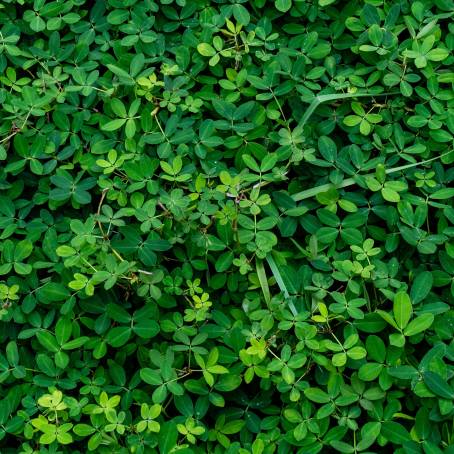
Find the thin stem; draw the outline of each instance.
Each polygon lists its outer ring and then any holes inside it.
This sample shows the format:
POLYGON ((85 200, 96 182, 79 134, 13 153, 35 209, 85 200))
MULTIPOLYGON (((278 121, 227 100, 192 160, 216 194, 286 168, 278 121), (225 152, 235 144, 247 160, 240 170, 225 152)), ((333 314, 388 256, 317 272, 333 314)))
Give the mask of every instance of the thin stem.
POLYGON ((97 222, 104 239, 108 238, 107 237, 103 230, 102 225, 99 219, 100 213, 104 199, 109 189, 110 188, 105 188, 102 192, 100 202, 99 200, 98 208, 96 213, 97 217, 97 222))
POLYGON ((270 91, 277 105, 284 120, 286 124, 287 129, 290 130, 288 123, 288 122, 281 106, 277 98, 274 93, 274 92, 270 87, 270 91))
POLYGON ((6 137, 1 140, 0 139, 0 144, 5 142, 7 141, 23 130, 30 115, 32 109, 30 109, 26 115, 26 116, 20 127, 12 133, 10 134, 6 137))

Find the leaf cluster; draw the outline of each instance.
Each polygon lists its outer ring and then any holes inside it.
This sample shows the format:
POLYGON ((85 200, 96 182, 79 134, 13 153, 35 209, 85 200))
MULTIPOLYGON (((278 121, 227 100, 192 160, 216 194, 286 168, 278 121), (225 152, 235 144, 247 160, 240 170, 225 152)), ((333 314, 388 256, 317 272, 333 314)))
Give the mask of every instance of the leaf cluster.
POLYGON ((163 454, 287 454, 346 453, 451 454, 454 450, 454 179, 453 0, 348 1, 330 0, 3 0, 0 4, 0 351, 0 450, 2 454, 112 453, 163 454))

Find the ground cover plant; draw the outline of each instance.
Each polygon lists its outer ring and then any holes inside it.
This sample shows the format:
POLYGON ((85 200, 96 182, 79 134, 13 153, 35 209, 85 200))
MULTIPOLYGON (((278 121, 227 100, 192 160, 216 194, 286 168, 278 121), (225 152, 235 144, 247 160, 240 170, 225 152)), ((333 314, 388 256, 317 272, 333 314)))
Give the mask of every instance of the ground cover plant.
POLYGON ((154 453, 275 454, 320 452, 434 454, 454 452, 454 252, 453 161, 454 4, 452 0, 393 1, 279 0, 3 0, 0 5, 0 416, 0 453, 154 453))

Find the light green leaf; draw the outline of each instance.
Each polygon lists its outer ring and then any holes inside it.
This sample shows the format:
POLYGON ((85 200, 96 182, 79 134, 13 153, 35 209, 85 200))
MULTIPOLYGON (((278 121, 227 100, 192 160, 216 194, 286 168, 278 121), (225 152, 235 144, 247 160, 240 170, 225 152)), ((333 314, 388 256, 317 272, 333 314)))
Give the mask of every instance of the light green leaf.
POLYGON ((114 131, 120 128, 126 123, 126 119, 114 119, 102 125, 101 128, 102 130, 107 131, 109 132, 114 131))
POLYGON ((426 313, 419 316, 410 322, 406 327, 404 331, 405 336, 412 336, 417 334, 429 328, 432 324, 434 320, 434 315, 430 313, 426 313))
POLYGON ((275 0, 275 6, 278 11, 283 12, 287 12, 292 6, 292 0, 275 0))
POLYGON ((197 47, 198 52, 203 56, 207 57, 211 57, 215 55, 216 55, 216 51, 210 44, 206 43, 199 43, 197 47))
POLYGON ((394 318, 396 321, 399 328, 402 329, 406 327, 411 317, 413 312, 412 305, 410 298, 408 294, 404 292, 399 292, 395 295, 393 308, 394 318))

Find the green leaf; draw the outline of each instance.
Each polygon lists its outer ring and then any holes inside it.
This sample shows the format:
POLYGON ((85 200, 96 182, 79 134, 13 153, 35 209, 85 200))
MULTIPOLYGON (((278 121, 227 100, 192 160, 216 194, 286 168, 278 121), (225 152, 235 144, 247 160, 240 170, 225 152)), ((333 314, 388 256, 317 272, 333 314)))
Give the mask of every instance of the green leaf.
POLYGON ((260 169, 261 172, 267 172, 272 169, 276 164, 278 160, 278 155, 276 154, 270 154, 266 156, 262 160, 261 164, 260 169))
POLYGON ((75 249, 71 247, 66 245, 61 245, 63 246, 59 246, 56 250, 57 255, 61 257, 69 257, 76 254, 76 250, 75 249))
POLYGON ((392 316, 388 313, 382 310, 377 310, 376 312, 388 323, 396 329, 399 329, 398 325, 392 316))
POLYGON ((41 345, 49 351, 55 353, 59 351, 59 346, 55 338, 50 332, 44 331, 37 331, 36 336, 41 345))
POLYGON ((358 372, 358 376, 361 380, 368 381, 372 381, 376 379, 379 375, 383 368, 383 365, 378 363, 368 363, 361 366, 358 372))
POLYGON ((107 342, 113 347, 118 348, 125 344, 129 339, 132 331, 130 327, 125 327, 119 326, 111 329, 110 330, 106 337, 107 342))
POLYGON ((326 136, 321 136, 318 141, 318 145, 320 152, 325 159, 330 162, 334 162, 336 160, 337 154, 337 149, 336 145, 333 140, 326 136))
POLYGON ((395 295, 393 308, 394 318, 397 324, 400 329, 404 329, 407 325, 412 315, 413 311, 411 302, 410 298, 408 294, 404 292, 399 292, 395 295))
POLYGON ((33 245, 30 241, 26 239, 21 241, 17 243, 14 252, 14 260, 20 262, 18 261, 22 261, 25 259, 30 256, 33 250, 33 245))
POLYGON ((429 328, 432 324, 434 320, 434 315, 430 313, 426 313, 417 317, 408 324, 404 331, 405 336, 412 336, 418 334, 423 331, 429 328))
POLYGON ((217 272, 221 273, 229 269, 233 263, 234 255, 232 251, 228 251, 221 255, 217 261, 216 260, 215 268, 217 272))
POLYGON ((245 421, 241 420, 233 420, 235 421, 230 421, 225 424, 222 428, 221 430, 223 434, 230 435, 237 433, 243 428, 246 423, 245 421))
POLYGON ((54 432, 49 432, 42 434, 39 439, 39 442, 43 444, 50 444, 52 443, 56 440, 57 436, 54 432))
POLYGON ((127 85, 131 85, 135 84, 135 80, 132 78, 130 74, 123 69, 115 65, 111 64, 106 64, 107 68, 114 74, 118 77, 121 82, 127 85))
POLYGON ((71 321, 67 318, 60 318, 56 324, 55 329, 55 335, 57 342, 61 345, 68 341, 71 336, 72 330, 72 326, 71 321))
POLYGON ((396 422, 392 421, 386 421, 382 423, 381 435, 388 441, 398 444, 401 444, 410 439, 410 435, 406 429, 400 424, 396 422))
POLYGON ((156 336, 160 332, 159 324, 154 320, 146 319, 141 320, 133 326, 133 332, 143 339, 150 339, 156 336))
POLYGON ((359 346, 355 346, 347 351, 347 356, 355 360, 361 359, 365 357, 367 353, 365 349, 364 348, 359 346))
POLYGON ((430 193, 430 198, 437 200, 441 200, 450 199, 454 196, 454 188, 443 188, 439 190, 431 194, 430 193))
POLYGON ((115 119, 110 121, 106 123, 101 126, 101 129, 105 131, 114 131, 120 128, 125 124, 127 120, 122 118, 123 119, 115 119))
POLYGON ((203 56, 207 57, 211 57, 215 55, 216 53, 216 51, 210 44, 206 43, 201 43, 197 45, 197 49, 199 53, 203 56))
MULTIPOLYGON (((354 321, 354 325, 361 331, 369 333, 377 333, 382 331, 386 327, 386 323, 382 317, 377 313, 366 313, 363 319, 354 321)), ((392 317, 389 318, 394 321, 392 317)))
POLYGON ((159 450, 160 454, 170 454, 177 445, 178 433, 175 422, 168 422, 161 425, 161 429, 158 436, 158 442, 159 450))
POLYGON ((145 368, 140 370, 140 376, 143 381, 148 384, 157 386, 162 384, 162 380, 158 372, 155 371, 149 368, 145 368))
POLYGON ((421 302, 426 298, 430 291, 432 287, 433 283, 433 278, 432 273, 428 271, 423 272, 418 274, 415 279, 411 288, 410 296, 414 304, 417 304, 421 302))
POLYGON ((233 14, 237 22, 244 26, 248 25, 250 21, 250 15, 248 11, 243 5, 239 4, 234 4, 233 7, 233 14))
POLYGON ((355 448, 347 443, 342 441, 336 440, 331 440, 330 444, 336 451, 347 454, 355 452, 355 448))
POLYGON ((76 424, 73 429, 73 430, 76 435, 84 437, 93 434, 96 430, 95 428, 87 424, 76 424))
POLYGON ((381 193, 384 199, 387 201, 391 202, 396 203, 400 201, 400 197, 399 193, 392 189, 388 187, 384 187, 383 189, 382 187, 381 193))
POLYGON ((9 364, 14 367, 18 365, 20 360, 19 353, 16 342, 14 341, 10 341, 6 346, 6 354, 9 364))
POLYGON ((331 400, 328 394, 320 389, 321 388, 312 388, 312 387, 304 390, 304 394, 306 398, 314 402, 319 403, 327 403, 331 400))
POLYGON ((39 16, 37 14, 30 23, 30 27, 33 31, 38 32, 39 32, 45 29, 46 25, 45 21, 39 16))
POLYGON ((389 367, 387 370, 389 375, 400 379, 411 379, 417 376, 418 374, 418 370, 411 366, 396 366, 392 367, 389 367))
POLYGON ((383 34, 382 30, 377 24, 373 24, 369 29, 368 32, 368 36, 370 41, 371 41, 374 46, 380 46, 381 43, 383 38, 383 34))
POLYGON ((378 24, 380 24, 380 17, 377 8, 371 4, 365 4, 364 8, 363 6, 362 14, 367 25, 378 24))
POLYGON ((111 102, 111 107, 113 112, 118 116, 122 118, 128 117, 127 116, 127 114, 126 109, 122 101, 116 98, 113 98, 111 102))
POLYGON ((87 336, 82 336, 62 344, 62 349, 67 350, 72 350, 77 349, 84 345, 89 339, 87 336))
POLYGON ((366 342, 366 348, 368 356, 374 360, 381 363, 385 362, 386 352, 386 347, 382 339, 377 336, 373 335, 367 337, 366 342))
POLYGON ((245 154, 243 155, 242 156, 243 160, 248 167, 252 170, 258 173, 260 172, 260 168, 256 161, 252 156, 245 154))
POLYGON ((362 118, 356 115, 349 115, 344 118, 343 123, 347 126, 352 126, 350 127, 356 126, 360 124, 362 120, 362 118))
POLYGON ((107 309, 106 312, 109 317, 110 318, 115 321, 121 323, 129 323, 132 317, 131 316, 124 308, 117 304, 112 304, 112 303, 107 305, 107 309))
POLYGON ((275 0, 275 6, 277 10, 281 12, 285 12, 289 11, 292 6, 292 0, 275 0))
POLYGON ((424 371, 423 376, 424 382, 429 389, 431 391, 435 394, 445 399, 454 400, 454 391, 452 387, 448 385, 448 383, 438 374, 434 372, 428 371, 424 371))
POLYGON ((437 62, 445 60, 449 55, 449 51, 446 49, 441 48, 437 48, 429 51, 427 55, 427 58, 432 61, 436 61, 437 62))
POLYGON ((70 292, 63 284, 55 282, 49 282, 39 289, 37 291, 37 296, 39 300, 46 304, 54 302, 59 302, 67 300, 70 296, 70 292))

